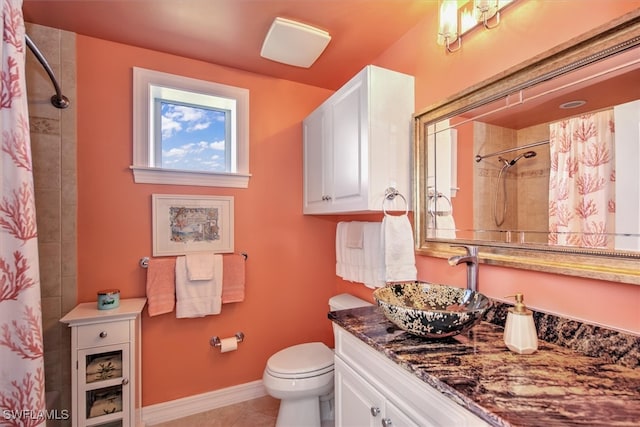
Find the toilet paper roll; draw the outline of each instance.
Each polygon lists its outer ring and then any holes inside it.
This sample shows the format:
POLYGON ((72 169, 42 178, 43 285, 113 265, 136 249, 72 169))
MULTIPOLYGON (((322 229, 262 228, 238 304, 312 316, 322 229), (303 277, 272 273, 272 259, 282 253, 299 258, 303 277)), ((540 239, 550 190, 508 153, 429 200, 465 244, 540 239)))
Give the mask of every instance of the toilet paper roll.
POLYGON ((223 353, 237 350, 238 346, 238 341, 236 337, 231 337, 222 339, 221 340, 220 350, 222 354, 223 353))

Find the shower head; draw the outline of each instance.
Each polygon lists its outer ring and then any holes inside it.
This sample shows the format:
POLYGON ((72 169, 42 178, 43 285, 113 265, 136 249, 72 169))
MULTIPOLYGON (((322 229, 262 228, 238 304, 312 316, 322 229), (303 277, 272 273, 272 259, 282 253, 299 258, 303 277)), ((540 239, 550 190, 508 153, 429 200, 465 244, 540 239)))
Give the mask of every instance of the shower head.
POLYGON ((538 154, 534 151, 527 151, 517 156, 512 160, 509 163, 510 166, 512 166, 516 164, 518 160, 519 160, 524 157, 525 158, 531 158, 536 156, 538 154))

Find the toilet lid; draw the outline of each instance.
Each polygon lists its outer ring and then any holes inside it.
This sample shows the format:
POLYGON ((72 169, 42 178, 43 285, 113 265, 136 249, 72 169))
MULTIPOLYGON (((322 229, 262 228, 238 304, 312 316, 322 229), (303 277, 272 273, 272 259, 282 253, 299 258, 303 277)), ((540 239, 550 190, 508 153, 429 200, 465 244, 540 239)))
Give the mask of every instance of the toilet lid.
POLYGON ((283 349, 273 355, 268 359, 267 368, 271 373, 278 375, 293 375, 307 373, 314 373, 318 371, 329 371, 333 370, 334 358, 334 352, 321 342, 314 342, 297 345, 283 349))

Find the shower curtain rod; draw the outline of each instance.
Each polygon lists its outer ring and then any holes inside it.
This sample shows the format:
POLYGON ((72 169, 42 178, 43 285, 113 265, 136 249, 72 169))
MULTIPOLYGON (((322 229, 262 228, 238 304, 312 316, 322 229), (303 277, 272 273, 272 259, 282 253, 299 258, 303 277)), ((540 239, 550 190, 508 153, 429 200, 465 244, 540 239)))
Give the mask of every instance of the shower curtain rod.
POLYGON ((540 141, 513 148, 503 150, 489 154, 481 156, 482 155, 475 155, 475 161, 478 162, 485 158, 494 156, 520 150, 526 149, 541 145, 548 144, 550 140, 544 140, 540 141))
POLYGON ((26 43, 29 48, 36 57, 43 67, 47 73, 53 84, 56 94, 51 97, 51 104, 57 108, 62 109, 67 108, 70 104, 69 99, 62 94, 59 85, 51 68, 46 60, 40 51, 27 34, 25 34, 26 43))

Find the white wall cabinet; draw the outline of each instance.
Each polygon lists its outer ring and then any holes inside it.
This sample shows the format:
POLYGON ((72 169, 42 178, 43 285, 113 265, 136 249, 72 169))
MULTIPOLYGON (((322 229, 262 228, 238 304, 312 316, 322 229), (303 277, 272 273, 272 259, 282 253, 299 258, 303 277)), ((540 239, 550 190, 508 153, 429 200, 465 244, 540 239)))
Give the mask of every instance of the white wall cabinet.
POLYGON ((336 349, 335 358, 335 427, 361 427, 365 426, 388 427, 414 426, 418 427, 441 426, 489 426, 486 422, 457 404, 369 347, 340 327, 334 326, 336 349))
POLYGON ((325 214, 382 211, 385 191, 389 187, 395 188, 406 198, 407 204, 399 197, 385 202, 385 209, 401 211, 411 207, 411 188, 412 116, 414 109, 414 77, 371 65, 366 67, 315 110, 303 122, 303 167, 304 171, 303 210, 304 214, 325 214))
POLYGON ((107 310, 98 310, 96 302, 80 304, 60 320, 71 327, 72 417, 72 426, 131 427, 142 425, 141 414, 141 325, 140 320, 141 312, 146 302, 144 298, 122 299, 118 308, 107 310))

